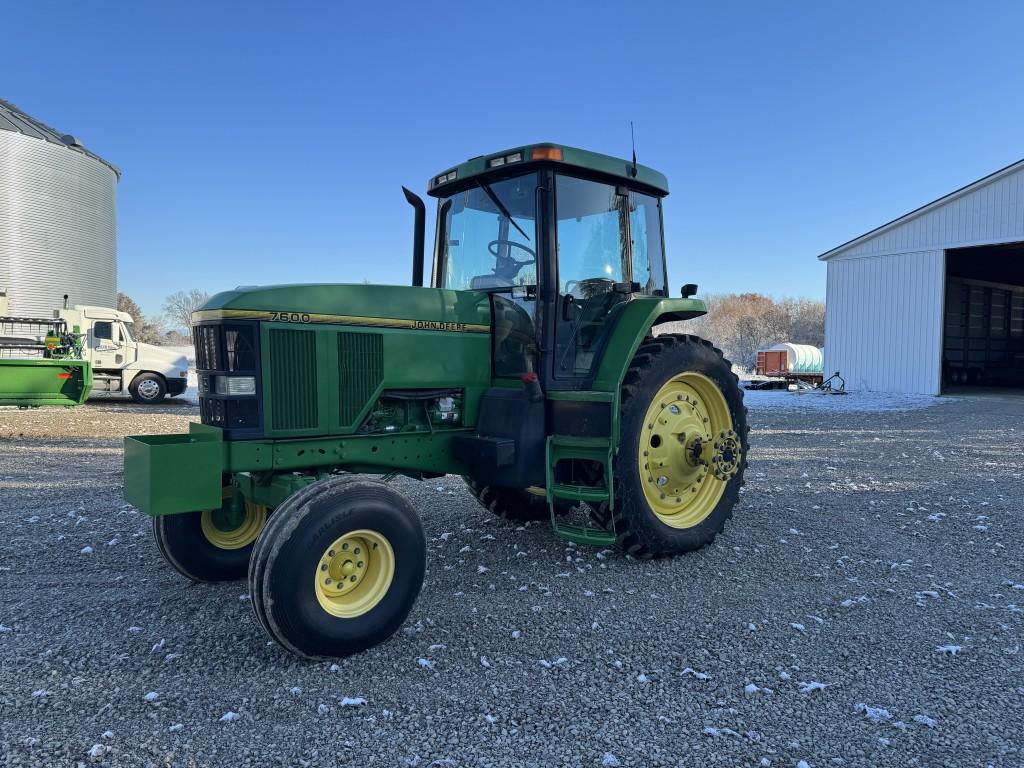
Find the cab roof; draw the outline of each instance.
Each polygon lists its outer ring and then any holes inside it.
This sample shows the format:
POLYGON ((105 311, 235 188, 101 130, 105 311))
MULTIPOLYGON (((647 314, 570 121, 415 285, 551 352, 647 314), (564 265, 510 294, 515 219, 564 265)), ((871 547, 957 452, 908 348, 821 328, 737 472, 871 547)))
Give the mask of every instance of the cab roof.
POLYGON ((432 177, 428 183, 428 194, 437 197, 443 197, 468 186, 467 182, 481 175, 504 175, 521 166, 524 172, 538 167, 541 163, 556 167, 571 168, 606 178, 610 181, 619 181, 629 187, 652 193, 658 196, 665 196, 669 192, 667 179, 662 173, 643 165, 635 164, 631 161, 564 145, 545 142, 522 146, 472 158, 432 177))

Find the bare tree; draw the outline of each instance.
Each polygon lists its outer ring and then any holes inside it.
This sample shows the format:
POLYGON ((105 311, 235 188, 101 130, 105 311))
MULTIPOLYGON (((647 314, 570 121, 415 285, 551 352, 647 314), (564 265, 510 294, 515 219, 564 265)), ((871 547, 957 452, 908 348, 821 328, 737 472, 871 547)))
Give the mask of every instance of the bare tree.
POLYGON ((692 321, 667 324, 660 329, 664 332, 692 333, 707 339, 722 349, 728 359, 741 367, 752 368, 756 359, 756 352, 780 342, 789 342, 822 346, 824 342, 824 302, 789 298, 779 300, 757 293, 738 294, 711 294, 703 297, 709 313, 692 321))
POLYGON ((150 344, 159 344, 162 329, 159 318, 150 318, 144 315, 138 304, 126 294, 118 293, 117 298, 117 309, 132 316, 134 323, 134 335, 138 341, 150 344))
POLYGON ((181 330, 185 335, 190 337, 191 331, 191 314, 209 300, 209 294, 198 289, 192 289, 188 291, 179 291, 166 297, 163 308, 168 319, 175 330, 181 330))

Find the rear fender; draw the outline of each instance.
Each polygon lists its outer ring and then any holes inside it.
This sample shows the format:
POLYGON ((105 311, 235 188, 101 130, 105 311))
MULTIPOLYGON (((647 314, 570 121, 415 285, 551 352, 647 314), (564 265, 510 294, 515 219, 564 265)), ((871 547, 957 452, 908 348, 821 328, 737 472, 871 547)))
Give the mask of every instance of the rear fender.
POLYGON ((613 393, 612 410, 612 430, 613 444, 617 445, 619 434, 619 400, 623 378, 637 350, 649 335, 652 327, 660 323, 692 319, 707 314, 705 302, 699 299, 670 299, 642 298, 629 301, 618 315, 617 322, 603 354, 593 385, 594 390, 613 393))

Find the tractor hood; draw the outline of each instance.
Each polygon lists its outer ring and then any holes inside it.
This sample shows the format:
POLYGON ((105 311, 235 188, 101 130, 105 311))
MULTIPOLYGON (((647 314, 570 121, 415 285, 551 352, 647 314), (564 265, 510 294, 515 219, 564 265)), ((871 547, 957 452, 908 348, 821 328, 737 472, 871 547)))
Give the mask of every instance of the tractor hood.
POLYGON ((216 294, 192 315, 193 322, 227 319, 250 319, 294 323, 320 323, 452 332, 490 333, 490 302, 486 293, 471 291, 460 291, 421 287, 354 284, 300 284, 275 286, 241 287, 216 294))

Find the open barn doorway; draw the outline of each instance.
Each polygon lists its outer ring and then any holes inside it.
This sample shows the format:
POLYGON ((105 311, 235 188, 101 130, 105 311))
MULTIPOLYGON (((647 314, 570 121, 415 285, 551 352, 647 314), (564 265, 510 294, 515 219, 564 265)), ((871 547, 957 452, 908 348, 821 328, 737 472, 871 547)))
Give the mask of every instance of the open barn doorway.
POLYGON ((993 388, 1016 388, 1024 390, 1024 242, 946 250, 944 330, 942 371, 943 393, 967 393, 993 388))

